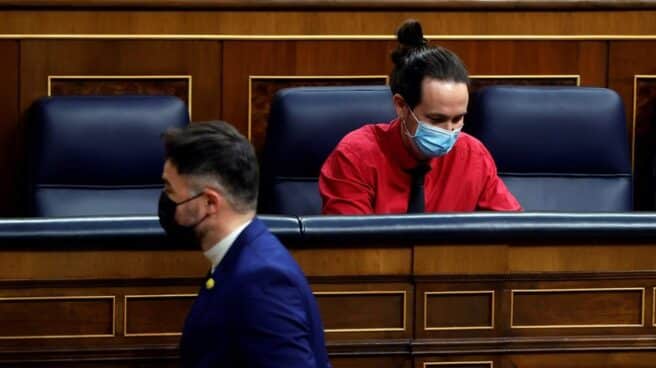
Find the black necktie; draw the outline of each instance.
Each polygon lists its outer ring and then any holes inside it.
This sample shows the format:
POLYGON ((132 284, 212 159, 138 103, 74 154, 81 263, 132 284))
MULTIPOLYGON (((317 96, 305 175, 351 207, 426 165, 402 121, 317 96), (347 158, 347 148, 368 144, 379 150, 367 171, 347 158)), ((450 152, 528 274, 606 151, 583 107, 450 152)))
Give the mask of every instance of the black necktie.
POLYGON ((411 183, 410 194, 408 200, 408 206, 407 213, 424 213, 424 204, 425 200, 424 193, 424 181, 426 173, 430 170, 430 166, 426 163, 420 163, 418 166, 408 171, 411 175, 411 183))

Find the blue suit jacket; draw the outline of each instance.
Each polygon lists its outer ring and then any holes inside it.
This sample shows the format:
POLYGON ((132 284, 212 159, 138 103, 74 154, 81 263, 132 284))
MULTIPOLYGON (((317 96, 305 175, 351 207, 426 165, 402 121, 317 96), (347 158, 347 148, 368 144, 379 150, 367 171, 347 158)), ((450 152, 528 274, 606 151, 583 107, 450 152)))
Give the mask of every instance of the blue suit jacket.
POLYGON ((204 284, 186 319, 181 342, 182 363, 184 367, 268 367, 289 368, 330 367, 325 346, 323 329, 316 301, 302 271, 286 249, 268 230, 262 222, 256 218, 239 235, 215 270, 212 276, 216 285, 209 291, 204 284))

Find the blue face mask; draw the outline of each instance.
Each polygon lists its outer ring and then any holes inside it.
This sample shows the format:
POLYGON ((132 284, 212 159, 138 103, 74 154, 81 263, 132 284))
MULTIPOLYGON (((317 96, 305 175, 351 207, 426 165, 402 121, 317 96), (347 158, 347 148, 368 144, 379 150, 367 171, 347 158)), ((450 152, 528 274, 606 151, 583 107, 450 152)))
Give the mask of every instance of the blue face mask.
POLYGON ((413 117, 418 123, 414 136, 407 133, 421 153, 429 157, 438 157, 447 154, 454 146, 461 130, 461 128, 451 131, 428 124, 419 120, 411 110, 409 110, 413 117))

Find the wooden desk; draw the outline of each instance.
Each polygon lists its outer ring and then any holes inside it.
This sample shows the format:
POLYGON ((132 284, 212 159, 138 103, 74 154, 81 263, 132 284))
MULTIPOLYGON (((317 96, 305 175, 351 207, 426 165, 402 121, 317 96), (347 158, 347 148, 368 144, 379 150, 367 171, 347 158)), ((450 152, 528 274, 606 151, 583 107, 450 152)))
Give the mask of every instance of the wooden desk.
MULTIPOLYGON (((578 367, 582 366, 625 367, 648 367, 656 357, 655 294, 656 280, 656 215, 504 215, 480 215, 422 216, 402 221, 400 230, 367 221, 347 222, 339 229, 321 224, 322 219, 304 218, 304 231, 294 235, 295 229, 275 229, 291 247, 291 251, 310 280, 322 312, 331 359, 335 367, 578 367)), ((19 231, 8 231, 7 221, 0 222, 0 364, 74 367, 139 366, 176 366, 177 344, 182 323, 208 265, 199 251, 179 249, 166 243, 153 218, 139 221, 148 230, 141 234, 107 225, 108 219, 87 219, 78 228, 89 230, 81 235, 70 223, 62 223, 60 231, 40 231, 44 225, 34 221, 19 231), (120 236, 104 236, 109 232, 118 231, 120 236)))

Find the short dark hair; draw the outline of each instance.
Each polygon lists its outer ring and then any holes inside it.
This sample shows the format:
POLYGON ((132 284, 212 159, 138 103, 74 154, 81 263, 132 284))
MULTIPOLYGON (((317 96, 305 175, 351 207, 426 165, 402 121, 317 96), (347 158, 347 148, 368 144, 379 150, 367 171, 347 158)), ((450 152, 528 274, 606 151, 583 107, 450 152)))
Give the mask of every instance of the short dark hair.
POLYGON ((448 49, 438 46, 430 46, 423 36, 421 24, 415 20, 408 20, 401 25, 397 32, 398 45, 391 55, 394 66, 390 76, 390 85, 392 93, 401 95, 412 109, 421 102, 421 91, 424 78, 428 77, 440 80, 464 83, 469 85, 469 77, 465 66, 458 56, 448 49))
POLYGON ((182 129, 170 129, 163 134, 165 149, 165 158, 175 165, 179 174, 189 176, 192 180, 192 185, 208 185, 207 181, 213 181, 235 210, 241 212, 255 209, 257 205, 259 174, 258 164, 253 147, 244 136, 239 133, 233 126, 224 121, 195 122, 182 129))

